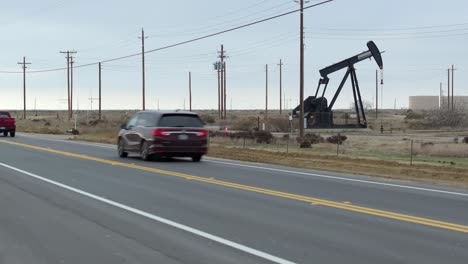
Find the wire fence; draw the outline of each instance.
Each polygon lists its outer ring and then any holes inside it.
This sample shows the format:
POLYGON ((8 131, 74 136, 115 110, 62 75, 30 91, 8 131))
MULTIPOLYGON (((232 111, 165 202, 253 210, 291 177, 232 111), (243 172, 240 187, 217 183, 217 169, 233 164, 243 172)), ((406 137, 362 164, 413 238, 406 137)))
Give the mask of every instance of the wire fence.
POLYGON ((245 137, 219 133, 210 137, 210 142, 211 146, 216 146, 239 149, 250 150, 258 150, 289 154, 310 154, 326 156, 343 156, 353 158, 361 158, 386 161, 396 161, 410 165, 417 164, 430 164, 444 166, 450 166, 468 168, 468 136, 438 139, 421 137, 408 137, 403 134, 379 135, 375 134, 371 135, 349 135, 345 141, 340 143, 331 143, 327 142, 327 136, 323 136, 321 141, 315 144, 311 144, 310 148, 301 148, 296 135, 286 134, 273 137, 270 141, 260 138, 245 137))

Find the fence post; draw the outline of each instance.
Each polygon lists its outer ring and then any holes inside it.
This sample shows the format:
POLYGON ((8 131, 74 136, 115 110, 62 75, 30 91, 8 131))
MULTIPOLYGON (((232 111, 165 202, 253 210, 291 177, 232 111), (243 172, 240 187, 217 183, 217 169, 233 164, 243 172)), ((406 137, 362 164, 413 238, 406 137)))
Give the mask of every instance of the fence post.
POLYGON ((413 140, 411 140, 411 146, 410 150, 411 148, 410 153, 410 166, 412 166, 413 160, 413 140))
POLYGON ((287 139, 286 148, 286 153, 289 153, 289 138, 287 139))
POLYGON ((337 143, 337 156, 339 156, 339 143, 337 143))

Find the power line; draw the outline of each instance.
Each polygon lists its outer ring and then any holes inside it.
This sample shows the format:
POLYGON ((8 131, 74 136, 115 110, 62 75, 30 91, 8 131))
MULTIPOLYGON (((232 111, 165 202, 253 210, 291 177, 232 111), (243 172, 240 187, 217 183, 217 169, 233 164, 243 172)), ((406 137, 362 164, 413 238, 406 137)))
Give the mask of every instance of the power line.
MULTIPOLYGON (((261 0, 260 2, 241 8, 233 10, 218 16, 211 17, 208 19, 201 21, 203 22, 201 25, 206 22, 216 20, 218 24, 219 24, 218 18, 224 18, 231 15, 232 14, 236 14, 247 9, 251 9, 257 6, 263 4, 261 3, 265 2, 269 0, 261 0)), ((175 28, 186 27, 187 23, 185 22, 180 24, 175 25, 172 23, 169 25, 161 25, 165 28, 163 29, 171 29, 175 28)), ((158 34, 152 34, 154 35, 150 35, 150 37, 157 36, 163 36, 158 34)), ((199 28, 204 28, 202 27, 201 27, 199 28)), ((195 29, 194 27, 193 31, 195 29)))
MULTIPOLYGON (((398 40, 413 39, 417 39, 438 38, 450 37, 459 36, 464 36, 468 35, 468 31, 467 33, 453 34, 434 35, 430 36, 422 36, 402 37, 383 37, 373 38, 371 39, 378 40, 398 40)), ((364 40, 368 40, 368 38, 362 37, 351 38, 341 37, 307 37, 311 39, 333 40, 360 40, 360 41, 364 40)))
POLYGON ((346 28, 314 28, 312 27, 311 29, 321 30, 336 31, 402 31, 409 30, 424 29, 437 28, 450 27, 463 26, 468 25, 468 22, 464 23, 452 24, 439 25, 427 26, 414 27, 398 28, 383 29, 381 28, 367 29, 346 28))
MULTIPOLYGON (((219 22, 215 25, 201 27, 188 31, 183 31, 175 32, 171 34, 170 33, 155 35, 151 35, 154 36, 159 36, 159 37, 163 36, 174 35, 174 34, 181 35, 179 34, 188 35, 202 34, 215 30, 221 30, 221 29, 226 27, 227 26, 233 26, 238 25, 240 23, 244 23, 246 22, 242 22, 234 23, 236 22, 243 19, 255 16, 258 14, 264 13, 278 8, 279 7, 284 6, 290 4, 289 2, 285 2, 287 3, 282 3, 278 5, 276 5, 267 9, 250 14, 234 19, 228 20, 223 22, 219 22)), ((288 9, 290 9, 290 7, 288 7, 288 8, 275 11, 273 13, 267 14, 269 15, 273 15, 284 11, 288 9)))
MULTIPOLYGON (((458 32, 462 31, 464 34, 466 30, 467 32, 468 28, 461 28, 459 29, 452 29, 442 30, 432 31, 412 32, 392 33, 368 33, 369 35, 386 36, 396 36, 413 35, 428 34, 443 33, 454 32, 458 32)), ((310 31, 306 33, 308 33, 320 35, 342 35, 346 36, 355 35, 357 34, 354 32, 328 33, 330 32, 316 32, 310 31)))
MULTIPOLYGON (((187 44, 216 36, 241 29, 272 20, 285 16, 296 13, 301 11, 301 9, 294 10, 283 13, 266 18, 227 29, 195 38, 168 45, 158 48, 149 50, 144 52, 145 54, 152 53, 163 50, 187 44)), ((103 63, 111 62, 139 56, 143 54, 140 52, 136 53, 113 58, 109 59, 101 60, 100 62, 103 63)), ((58 68, 54 69, 49 69, 41 70, 29 71, 29 73, 40 73, 45 72, 60 71, 68 69, 66 68, 58 68)), ((335 0, 326 0, 321 2, 310 5, 303 8, 305 10, 315 7, 323 5, 327 3, 333 2, 335 0)), ((93 63, 82 64, 74 67, 75 68, 79 68, 86 67, 99 64, 99 62, 91 62, 93 63)), ((13 73, 11 72, 0 72, 1 73, 13 73)), ((20 72, 13 72, 16 73, 22 73, 20 72)))

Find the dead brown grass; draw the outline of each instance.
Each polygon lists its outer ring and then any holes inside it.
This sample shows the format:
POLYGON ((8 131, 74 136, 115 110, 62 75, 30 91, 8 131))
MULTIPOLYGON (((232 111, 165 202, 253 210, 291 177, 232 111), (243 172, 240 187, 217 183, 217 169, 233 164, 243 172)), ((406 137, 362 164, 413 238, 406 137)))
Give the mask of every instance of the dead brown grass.
POLYGON ((394 161, 377 160, 373 159, 355 158, 344 156, 338 156, 276 152, 254 149, 250 149, 230 148, 218 146, 210 147, 209 156, 246 161, 281 165, 301 168, 312 169, 366 175, 371 175, 385 178, 432 183, 456 186, 468 187, 468 169, 458 168, 452 168, 422 164, 416 164, 412 166, 394 161))

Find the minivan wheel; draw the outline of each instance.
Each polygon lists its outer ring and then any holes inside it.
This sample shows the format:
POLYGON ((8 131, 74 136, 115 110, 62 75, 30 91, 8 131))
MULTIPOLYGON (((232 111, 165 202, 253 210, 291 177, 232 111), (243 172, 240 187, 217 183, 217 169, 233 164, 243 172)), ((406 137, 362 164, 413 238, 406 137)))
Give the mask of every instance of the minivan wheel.
POLYGON ((148 142, 144 141, 141 145, 141 147, 140 151, 142 160, 146 161, 150 161, 152 156, 149 153, 149 146, 148 142))
POLYGON ((124 141, 121 139, 119 139, 118 144, 118 153, 119 157, 124 158, 128 157, 128 153, 124 151, 124 141))
POLYGON ((15 137, 15 131, 10 131, 10 137, 15 137))
POLYGON ((3 136, 6 137, 8 136, 8 132, 3 132, 3 136))
POLYGON ((193 156, 192 159, 193 162, 200 162, 202 157, 203 156, 199 155, 197 156, 193 156))

